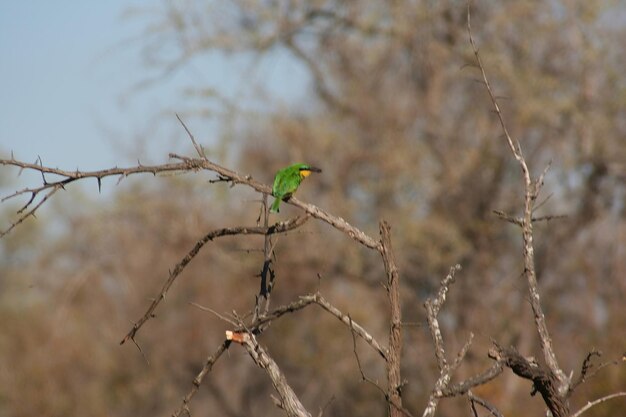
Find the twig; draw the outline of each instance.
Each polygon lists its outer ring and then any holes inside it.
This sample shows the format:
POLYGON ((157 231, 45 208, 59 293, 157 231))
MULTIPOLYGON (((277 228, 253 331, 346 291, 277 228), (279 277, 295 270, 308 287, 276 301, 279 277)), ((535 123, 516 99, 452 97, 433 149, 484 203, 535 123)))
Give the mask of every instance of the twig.
POLYGON ((224 352, 230 346, 231 342, 226 340, 216 349, 216 351, 208 357, 203 367, 196 377, 194 378, 192 387, 188 394, 183 399, 181 406, 173 413, 172 417, 179 417, 184 411, 190 416, 188 405, 192 398, 198 390, 204 378, 211 370, 213 366, 224 352))
POLYGON ((386 360, 388 353, 386 349, 382 347, 372 335, 367 332, 364 328, 354 321, 347 315, 342 312, 331 304, 318 293, 317 294, 300 297, 305 300, 312 299, 314 302, 348 326, 366 342, 386 360))
POLYGON ((598 399, 594 401, 590 402, 589 402, 583 407, 571 416, 572 417, 578 417, 588 410, 596 405, 614 398, 622 397, 626 397, 626 392, 617 392, 619 393, 614 393, 598 399))
POLYGON ((222 320, 234 326, 237 326, 237 323, 233 320, 208 307, 203 306, 194 302, 189 302, 189 304, 203 311, 209 312, 217 317, 222 320))
POLYGON ((497 410, 497 408, 485 400, 472 394, 471 392, 468 392, 468 398, 475 416, 478 416, 474 405, 475 403, 480 405, 488 411, 495 417, 503 417, 503 414, 497 410))
MULTIPOLYGON (((524 219, 519 217, 515 217, 511 216, 500 210, 492 210, 493 213, 497 215, 501 219, 511 223, 520 227, 523 227, 524 223, 524 219)), ((545 215, 547 216, 532 217, 531 220, 534 223, 544 221, 548 221, 561 219, 569 217, 566 215, 545 215)))
POLYGON ((580 384, 584 383, 587 379, 592 377, 596 375, 599 371, 606 367, 611 365, 615 365, 619 364, 622 360, 615 360, 602 363, 594 367, 592 361, 594 357, 600 358, 603 353, 595 349, 592 349, 586 356, 584 360, 581 367, 581 372, 578 378, 574 381, 571 384, 568 395, 570 395, 580 384))
POLYGON ((352 319, 349 315, 349 326, 351 333, 353 345, 353 351, 357 364, 357 366, 361 376, 361 380, 366 382, 370 384, 380 391, 382 395, 388 398, 387 394, 383 388, 375 381, 367 377, 365 374, 358 354, 356 340, 356 333, 354 330, 352 319))
MULTIPOLYGON (((19 217, 16 221, 12 222, 10 226, 6 229, 0 233, 0 239, 7 234, 13 229, 20 224, 30 216, 35 217, 35 213, 39 207, 41 207, 52 195, 58 191, 60 187, 58 186, 51 189, 42 199, 39 203, 30 210, 19 217)), ((37 193, 33 191, 31 199, 23 208, 18 211, 20 214, 25 208, 29 206, 34 199, 37 193)))
POLYGON ((335 399, 335 395, 331 396, 329 400, 325 403, 323 407, 320 407, 319 413, 318 413, 317 417, 322 417, 324 413, 326 410, 335 399))
POLYGON ((468 393, 474 387, 482 385, 492 380, 498 376, 503 372, 503 367, 501 362, 496 361, 492 366, 480 374, 469 378, 459 383, 451 385, 442 390, 441 395, 443 397, 452 397, 468 393))
MULTIPOLYGON (((306 307, 307 306, 316 302, 314 296, 306 296, 304 297, 300 297, 300 299, 289 304, 281 306, 259 317, 248 326, 249 330, 255 334, 261 333, 265 326, 265 325, 278 318, 286 314, 298 311, 306 307)), ((245 331, 244 327, 238 325, 235 331, 245 331)))
POLYGON ((193 135, 188 128, 179 115, 176 112, 176 117, 187 133, 194 147, 200 158, 206 160, 208 159, 203 149, 196 141, 193 135))
POLYGON ((367 377, 364 372, 361 363, 357 350, 356 338, 356 334, 354 328, 351 317, 349 317, 350 321, 349 325, 350 325, 351 332, 353 344, 353 352, 355 356, 358 368, 361 375, 362 380, 370 384, 376 388, 385 398, 390 407, 396 411, 402 413, 408 417, 414 417, 410 411, 405 408, 398 402, 390 397, 388 393, 375 381, 367 377))

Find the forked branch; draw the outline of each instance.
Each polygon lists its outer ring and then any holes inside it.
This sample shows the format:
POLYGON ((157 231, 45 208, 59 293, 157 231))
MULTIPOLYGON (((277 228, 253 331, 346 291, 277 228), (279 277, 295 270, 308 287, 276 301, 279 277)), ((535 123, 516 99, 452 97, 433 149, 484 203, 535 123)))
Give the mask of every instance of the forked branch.
POLYGON ((486 74, 478 49, 472 36, 470 6, 468 1, 467 14, 467 28, 470 44, 474 53, 485 86, 490 98, 511 151, 521 168, 523 176, 525 193, 523 217, 516 222, 522 227, 524 267, 524 275, 528 281, 529 296, 536 327, 538 332, 542 351, 547 365, 559 382, 558 395, 563 396, 569 391, 569 380, 558 364, 541 304, 535 268, 535 262, 533 240, 533 215, 534 205, 541 189, 547 169, 534 181, 532 178, 518 141, 513 140, 508 130, 501 111, 486 74))

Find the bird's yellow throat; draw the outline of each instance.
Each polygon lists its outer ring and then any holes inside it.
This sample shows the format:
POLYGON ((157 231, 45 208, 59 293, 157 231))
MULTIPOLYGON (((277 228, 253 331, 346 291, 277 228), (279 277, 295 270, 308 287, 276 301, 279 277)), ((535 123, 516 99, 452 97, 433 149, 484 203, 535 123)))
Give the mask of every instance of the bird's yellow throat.
POLYGON ((311 173, 311 171, 309 170, 303 170, 299 171, 302 178, 304 178, 308 177, 311 173))

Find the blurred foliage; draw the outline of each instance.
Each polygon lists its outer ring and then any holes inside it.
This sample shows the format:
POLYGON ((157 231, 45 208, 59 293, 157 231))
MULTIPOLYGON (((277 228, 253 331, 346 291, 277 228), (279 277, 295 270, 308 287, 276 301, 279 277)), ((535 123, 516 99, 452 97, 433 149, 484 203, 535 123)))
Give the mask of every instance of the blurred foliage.
MULTIPOLYGON (((206 53, 264 56, 283 51, 311 74, 308 100, 289 107, 273 103, 258 85, 251 91, 264 106, 260 112, 223 99, 224 117, 237 122, 210 151, 268 184, 277 168, 300 159, 322 167, 325 173, 307 181, 298 194, 376 236, 379 218, 389 219, 403 283, 404 320, 418 324, 405 327, 403 373, 409 384, 403 391, 407 408, 419 414, 436 378, 433 350, 424 323, 423 303, 453 263, 464 266, 441 315, 449 355, 455 354, 472 331, 478 336, 457 378, 468 377, 490 365, 486 352, 492 340, 514 345, 525 355, 540 356, 522 272, 520 231, 491 214, 496 209, 519 215, 523 196, 519 168, 509 153, 483 86, 479 83, 467 37, 464 1, 421 2, 241 0, 230 2, 166 1, 151 10, 155 20, 145 35, 145 61, 168 72, 206 53)), ((28 222, 2 241, 0 269, 0 414, 14 416, 51 415, 165 415, 176 409, 206 357, 219 345, 228 324, 189 305, 193 301, 221 312, 247 312, 253 304, 262 257, 261 237, 225 238, 208 244, 180 277, 138 339, 150 363, 149 367, 133 346, 117 344, 167 279, 167 273, 206 231, 219 227, 255 223, 259 210, 258 196, 238 187, 208 184, 205 174, 134 181, 93 210, 67 213, 59 207, 53 216, 63 232, 42 241, 44 221, 28 222)), ((473 2, 473 31, 512 135, 519 139, 532 170, 537 175, 552 161, 538 214, 567 214, 568 218, 537 224, 535 238, 538 276, 557 355, 566 371, 578 372, 586 351, 600 347, 606 360, 623 354, 626 287, 626 58, 623 2, 578 0, 543 2, 473 2)), ((386 297, 379 284, 384 278, 381 259, 325 225, 309 222, 301 229, 277 238, 275 306, 317 289, 386 343, 386 297)), ((274 323, 261 339, 312 413, 334 398, 323 415, 381 416, 387 410, 378 391, 360 380, 349 332, 333 318, 312 307, 274 323)), ((266 376, 235 346, 219 361, 191 404, 192 412, 215 412, 231 416, 281 415, 268 398, 273 389, 266 376)), ((507 374, 476 391, 508 416, 539 415, 544 406, 539 398, 529 399, 530 384, 507 374)), ((572 409, 626 385, 624 367, 608 367, 572 397, 572 409)), ((361 343, 357 350, 369 378, 385 381, 383 363, 361 343)), ((465 400, 444 400, 439 416, 468 414, 465 400)), ((621 399, 589 410, 588 416, 614 415, 624 407, 621 399)), ((214 86, 194 86, 212 92, 205 106, 214 106, 214 86)), ((279 218, 298 214, 286 206, 279 218)))

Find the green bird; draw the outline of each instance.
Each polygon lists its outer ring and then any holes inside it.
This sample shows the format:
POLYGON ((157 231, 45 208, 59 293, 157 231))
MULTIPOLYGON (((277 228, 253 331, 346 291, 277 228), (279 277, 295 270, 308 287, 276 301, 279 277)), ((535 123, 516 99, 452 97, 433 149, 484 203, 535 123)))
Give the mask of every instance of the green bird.
POLYGON ((276 173, 273 184, 272 193, 275 199, 270 209, 271 212, 278 213, 279 211, 280 202, 289 198, 294 193, 295 193, 304 178, 308 177, 313 172, 321 173, 322 170, 304 163, 296 163, 280 170, 276 173))

